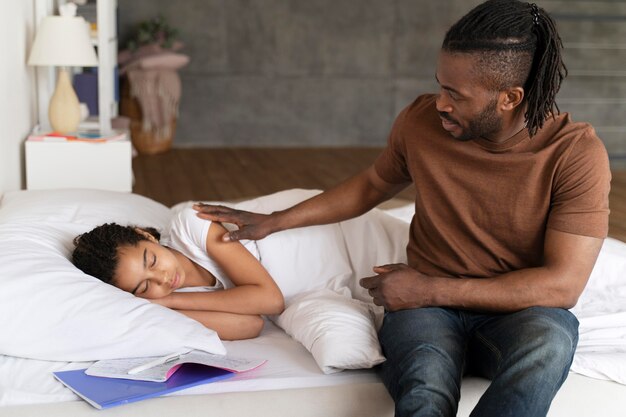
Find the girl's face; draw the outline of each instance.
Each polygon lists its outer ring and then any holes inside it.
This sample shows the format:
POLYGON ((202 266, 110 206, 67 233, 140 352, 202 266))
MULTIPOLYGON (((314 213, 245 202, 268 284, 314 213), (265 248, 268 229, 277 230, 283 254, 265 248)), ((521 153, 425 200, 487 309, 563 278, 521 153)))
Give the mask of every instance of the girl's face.
POLYGON ((167 248, 157 243, 155 239, 141 241, 135 246, 123 246, 118 249, 118 264, 113 281, 114 285, 139 297, 149 299, 163 298, 176 289, 182 287, 185 281, 185 270, 173 252, 167 248))

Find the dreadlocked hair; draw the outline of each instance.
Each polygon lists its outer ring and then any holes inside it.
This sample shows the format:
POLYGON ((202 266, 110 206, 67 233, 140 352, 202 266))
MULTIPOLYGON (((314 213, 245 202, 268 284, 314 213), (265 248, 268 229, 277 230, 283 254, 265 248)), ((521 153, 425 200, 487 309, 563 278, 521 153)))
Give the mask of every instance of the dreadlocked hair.
MULTIPOLYGON (((86 233, 77 236, 74 240, 75 249, 72 254, 72 260, 73 264, 85 273, 98 278, 106 283, 112 284, 113 277, 118 264, 118 249, 124 246, 136 246, 140 241, 149 240, 145 235, 139 232, 137 227, 131 226, 124 226, 114 223, 108 223, 97 227, 86 233)), ((153 236, 158 240, 160 239, 160 233, 155 229, 142 227, 141 229, 153 236)))
POLYGON ((547 117, 560 113, 555 98, 563 80, 568 74, 562 58, 563 45, 554 21, 544 10, 536 5, 515 0, 489 0, 474 8, 449 29, 444 39, 442 49, 448 52, 475 53, 479 60, 479 70, 484 70, 482 77, 486 84, 498 91, 517 86, 523 87, 525 94, 524 100, 526 104, 525 121, 530 135, 533 136, 542 127, 547 117))

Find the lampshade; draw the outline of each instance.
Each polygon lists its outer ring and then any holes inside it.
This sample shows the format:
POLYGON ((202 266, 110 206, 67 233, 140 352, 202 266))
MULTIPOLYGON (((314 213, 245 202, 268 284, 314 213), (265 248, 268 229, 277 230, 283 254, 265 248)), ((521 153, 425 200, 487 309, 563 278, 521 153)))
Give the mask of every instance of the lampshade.
POLYGON ((80 121, 80 104, 71 83, 70 75, 65 67, 81 66, 98 66, 98 61, 90 37, 88 24, 83 18, 75 16, 76 5, 68 2, 61 10, 61 16, 48 16, 44 18, 38 28, 28 61, 28 65, 49 66, 58 66, 62 67, 59 72, 55 91, 50 100, 48 116, 52 128, 57 132, 64 134, 76 131, 80 121))
POLYGON ((90 38, 88 25, 82 17, 70 16, 47 16, 42 21, 37 30, 36 37, 31 50, 28 62, 29 65, 48 66, 98 66, 98 61, 90 38))

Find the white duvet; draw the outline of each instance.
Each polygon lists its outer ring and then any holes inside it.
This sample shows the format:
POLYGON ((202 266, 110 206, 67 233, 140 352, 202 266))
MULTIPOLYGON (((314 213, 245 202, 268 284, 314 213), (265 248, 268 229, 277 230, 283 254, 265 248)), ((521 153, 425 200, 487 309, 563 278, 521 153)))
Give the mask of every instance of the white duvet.
POLYGON ((622 384, 626 384, 626 243, 608 237, 605 241, 588 283, 576 306, 572 310, 580 322, 578 347, 573 362, 572 371, 591 377, 616 381, 622 384))

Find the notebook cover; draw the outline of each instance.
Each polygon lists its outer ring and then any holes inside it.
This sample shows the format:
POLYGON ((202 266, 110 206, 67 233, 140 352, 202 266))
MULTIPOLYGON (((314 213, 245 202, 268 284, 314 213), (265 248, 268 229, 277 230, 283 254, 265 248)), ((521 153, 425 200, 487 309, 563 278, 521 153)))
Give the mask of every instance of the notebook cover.
POLYGON ((217 381, 229 378, 235 374, 229 371, 197 364, 188 363, 181 366, 181 368, 165 382, 153 382, 97 377, 86 375, 85 369, 54 372, 54 376, 61 382, 90 404, 99 409, 104 409, 163 395, 198 385, 217 381))

